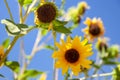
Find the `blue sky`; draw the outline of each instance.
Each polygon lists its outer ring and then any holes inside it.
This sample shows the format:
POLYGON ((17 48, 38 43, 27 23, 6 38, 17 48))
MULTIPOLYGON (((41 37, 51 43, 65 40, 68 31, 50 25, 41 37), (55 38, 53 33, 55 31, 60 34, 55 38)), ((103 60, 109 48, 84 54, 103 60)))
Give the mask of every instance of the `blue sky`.
MULTIPOLYGON (((100 17, 103 21, 105 28, 105 36, 110 38, 109 44, 120 44, 120 36, 119 38, 120 32, 120 0, 84 0, 85 1, 87 2, 90 7, 90 8, 85 14, 82 20, 82 22, 79 26, 79 27, 74 30, 71 35, 74 36, 76 35, 83 36, 83 33, 80 31, 86 26, 83 23, 83 22, 86 18, 87 17, 93 18, 94 17, 100 17)), ((38 52, 33 59, 31 63, 28 67, 30 69, 35 69, 45 71, 48 73, 48 77, 47 80, 52 80, 52 67, 53 69, 52 62, 53 64, 51 56, 52 52, 53 51, 47 50, 43 50, 39 52, 38 52)), ((25 36, 23 37, 25 44, 25 50, 28 54, 30 53, 34 43, 37 33, 38 30, 33 30, 25 36)), ((18 23, 19 21, 18 17, 19 17, 18 5, 17 0, 7 0, 9 4, 11 10, 14 17, 15 22, 18 23)), ((18 57, 20 53, 20 40, 22 39, 19 39, 10 53, 8 57, 8 59, 14 61, 18 61, 18 57)), ((3 0, 1 0, 0 3, 0 20, 7 18, 9 19, 9 16, 5 5, 3 0)), ((12 77, 13 77, 12 72, 6 67, 2 67, 4 68, 0 69, 0 74, 3 74, 6 78, 7 79, 1 78, 0 79, 1 80, 13 80, 12 77)), ((6 33, 4 25, 0 23, 0 44, 8 37, 7 33, 6 33)), ((65 9, 66 11, 69 7, 73 6, 77 6, 78 2, 83 1, 83 0, 66 0, 65 9)), ((34 15, 32 12, 28 17, 26 24, 30 25, 34 25, 33 21, 34 19, 34 15)), ((56 0, 56 3, 59 7, 61 5, 60 1, 56 0)), ((61 69, 60 71, 60 75, 59 80, 62 80, 63 77, 61 77, 61 69)), ((53 40, 49 42, 47 43, 49 44, 53 44, 53 40)), ((109 72, 112 71, 108 69, 107 71, 109 72)), ((43 40, 47 38, 45 36, 45 38, 43 40)), ((47 33, 50 34, 50 33, 51 32, 47 33)), ((93 59, 95 57, 94 55, 93 59)))

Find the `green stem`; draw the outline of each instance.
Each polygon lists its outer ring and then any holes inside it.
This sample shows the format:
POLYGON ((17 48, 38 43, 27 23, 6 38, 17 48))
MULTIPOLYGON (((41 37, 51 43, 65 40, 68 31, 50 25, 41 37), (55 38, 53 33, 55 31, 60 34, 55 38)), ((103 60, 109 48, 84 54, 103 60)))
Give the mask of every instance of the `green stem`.
POLYGON ((12 14, 10 10, 10 9, 6 0, 4 0, 4 2, 7 8, 8 12, 10 16, 10 18, 13 22, 14 20, 12 16, 12 14))
MULTIPOLYGON (((56 40, 56 33, 52 28, 52 32, 54 41, 54 52, 56 49, 56 44, 55 46, 56 40)), ((58 79, 57 73, 57 69, 55 67, 52 69, 54 69, 53 73, 54 71, 53 76, 53 80, 58 80, 57 77, 58 79)), ((56 59, 54 59, 53 66, 56 62, 56 59)))
MULTIPOLYGON (((2 65, 2 63, 3 63, 10 52, 17 41, 21 36, 25 36, 23 34, 21 35, 15 36, 13 40, 6 51, 2 60, 0 61, 0 65, 2 65)), ((31 27, 28 31, 27 29, 27 34, 29 32, 35 28, 37 27, 31 27)))
POLYGON ((64 80, 68 80, 69 75, 68 70, 65 76, 64 80))
MULTIPOLYGON (((87 77, 90 78, 94 78, 98 77, 99 74, 99 77, 101 77, 110 76, 114 74, 115 73, 110 72, 112 73, 110 73, 98 74, 95 74, 91 76, 87 77)), ((81 78, 79 79, 81 80, 85 80, 85 77, 81 78)))
POLYGON ((22 13, 22 7, 23 6, 19 5, 19 11, 20 19, 20 23, 23 23, 23 19, 22 16, 23 18, 22 13))
POLYGON ((3 58, 0 62, 0 66, 2 64, 11 50, 16 42, 18 40, 19 36, 18 36, 14 37, 14 38, 10 45, 6 51, 3 58))

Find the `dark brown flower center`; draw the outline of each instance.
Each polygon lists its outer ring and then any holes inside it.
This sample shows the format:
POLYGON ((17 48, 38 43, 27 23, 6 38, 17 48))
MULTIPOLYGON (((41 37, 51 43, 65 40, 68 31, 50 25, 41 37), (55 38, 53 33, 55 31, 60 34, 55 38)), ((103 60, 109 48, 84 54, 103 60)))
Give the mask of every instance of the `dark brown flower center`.
POLYGON ((75 63, 77 60, 78 62, 78 60, 80 56, 77 50, 73 49, 70 49, 66 51, 65 55, 65 59, 70 63, 75 63))
POLYGON ((55 19, 56 15, 56 7, 55 9, 54 4, 45 4, 41 6, 40 6, 37 11, 37 17, 40 21, 45 23, 49 23, 55 19))
POLYGON ((102 42, 99 44, 99 49, 101 52, 104 48, 105 51, 107 51, 108 46, 106 46, 108 45, 102 42))
POLYGON ((91 24, 89 29, 89 33, 93 35, 94 36, 98 36, 100 33, 100 29, 98 24, 91 24))

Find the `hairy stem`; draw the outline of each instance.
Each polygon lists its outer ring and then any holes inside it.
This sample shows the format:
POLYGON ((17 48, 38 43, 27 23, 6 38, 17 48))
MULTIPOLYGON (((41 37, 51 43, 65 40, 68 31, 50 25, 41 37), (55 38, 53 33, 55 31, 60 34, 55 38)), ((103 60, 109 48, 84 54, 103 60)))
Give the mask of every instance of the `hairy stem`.
POLYGON ((22 11, 22 7, 23 6, 19 5, 19 13, 20 19, 20 23, 23 23, 22 11))
POLYGON ((0 64, 1 65, 5 60, 7 56, 15 44, 16 42, 19 38, 19 36, 15 36, 17 37, 14 37, 13 41, 11 43, 5 53, 3 59, 1 59, 0 64))
MULTIPOLYGON (((53 80, 58 80, 58 68, 57 70, 54 66, 53 68, 53 80)), ((56 40, 56 33, 52 28, 52 32, 54 41, 54 52, 56 49, 56 44, 55 46, 56 40)), ((53 63, 53 67, 56 62, 56 59, 54 59, 53 63)))
POLYGON ((10 16, 10 18, 13 22, 14 20, 12 16, 12 14, 10 10, 10 9, 6 0, 4 0, 4 2, 7 8, 8 12, 10 16))

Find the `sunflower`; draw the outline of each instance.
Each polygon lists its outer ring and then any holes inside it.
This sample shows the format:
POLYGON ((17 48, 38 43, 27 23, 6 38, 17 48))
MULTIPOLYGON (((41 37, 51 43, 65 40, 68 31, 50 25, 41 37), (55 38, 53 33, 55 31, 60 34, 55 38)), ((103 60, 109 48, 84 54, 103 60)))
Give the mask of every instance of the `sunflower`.
POLYGON ((103 24, 100 18, 96 19, 97 18, 93 18, 92 20, 89 18, 87 18, 84 23, 84 24, 88 26, 84 29, 83 30, 84 34, 85 32, 85 37, 86 37, 91 41, 95 40, 93 39, 101 36, 103 36, 105 31, 104 28, 103 24))
POLYGON ((54 19, 55 21, 55 19, 57 15, 57 9, 54 3, 50 2, 45 2, 43 3, 39 6, 35 12, 35 24, 40 25, 42 23, 51 23, 54 19))
MULTIPOLYGON (((2 46, 0 46, 0 62, 4 56, 4 47, 2 46)), ((1 66, 4 64, 0 65, 1 66)))
POLYGON ((108 42, 108 38, 104 38, 106 37, 102 38, 98 38, 98 40, 96 44, 96 47, 101 53, 104 49, 106 53, 108 48, 107 40, 108 42))
POLYGON ((77 76, 80 71, 82 71, 80 67, 82 67, 80 66, 87 68, 85 69, 89 69, 90 68, 90 64, 93 62, 89 60, 87 60, 88 57, 92 55, 92 49, 91 45, 92 46, 91 44, 87 44, 88 40, 86 39, 82 41, 79 41, 82 39, 77 36, 72 40, 71 40, 70 36, 68 36, 66 42, 63 41, 65 40, 61 40, 62 44, 60 44, 56 42, 56 46, 59 48, 58 51, 54 51, 53 55, 51 56, 57 60, 55 64, 55 67, 58 68, 62 68, 62 74, 65 74, 69 69, 72 70, 73 74, 77 76))

